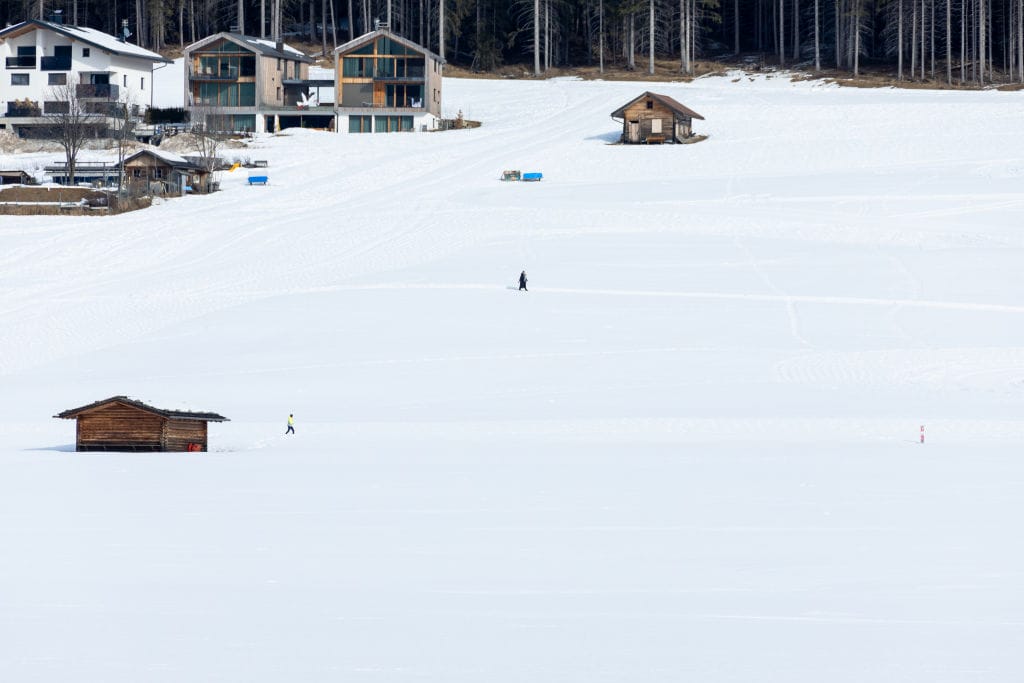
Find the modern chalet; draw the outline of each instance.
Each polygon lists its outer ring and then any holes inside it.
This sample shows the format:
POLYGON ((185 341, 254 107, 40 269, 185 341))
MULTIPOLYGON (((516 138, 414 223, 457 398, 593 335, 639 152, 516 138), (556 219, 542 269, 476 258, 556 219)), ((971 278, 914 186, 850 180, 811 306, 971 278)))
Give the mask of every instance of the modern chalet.
POLYGON ((76 451, 158 452, 163 451, 171 452, 208 451, 207 424, 211 422, 224 422, 228 419, 216 413, 166 410, 153 407, 125 396, 117 396, 59 413, 55 418, 76 419, 76 451))
POLYGON ((21 135, 31 135, 34 130, 52 125, 52 117, 69 111, 69 101, 74 100, 95 117, 90 123, 100 133, 107 128, 117 128, 120 120, 114 114, 118 104, 128 105, 133 118, 140 116, 152 99, 153 68, 171 62, 160 55, 97 30, 50 21, 32 19, 0 30, 0 56, 4 60, 5 72, 0 81, 0 129, 10 129, 21 135))
POLYGON ((339 132, 358 133, 416 131, 437 129, 441 114, 441 107, 443 58, 411 41, 392 33, 385 25, 379 23, 377 29, 335 49, 335 93, 339 132))
POLYGON ((331 128, 334 124, 334 107, 329 103, 322 106, 309 93, 320 87, 334 87, 331 80, 310 80, 309 67, 312 60, 300 51, 286 44, 235 33, 222 32, 207 37, 184 48, 184 59, 186 67, 185 102, 193 123, 228 132, 275 132, 288 127, 331 128))
POLYGON ((704 120, 704 117, 668 96, 646 92, 613 112, 611 118, 622 121, 623 130, 621 140, 625 144, 652 144, 684 142, 693 136, 692 119, 704 120))

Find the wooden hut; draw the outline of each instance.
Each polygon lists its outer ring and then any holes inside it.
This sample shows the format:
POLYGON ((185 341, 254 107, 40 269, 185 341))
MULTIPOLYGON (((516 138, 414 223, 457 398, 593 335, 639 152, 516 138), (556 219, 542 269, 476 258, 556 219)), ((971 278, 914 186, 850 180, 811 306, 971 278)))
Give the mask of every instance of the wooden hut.
POLYGON ((32 183, 32 176, 22 170, 0 170, 0 185, 17 184, 26 185, 32 183))
POLYGON ((166 410, 153 407, 124 396, 116 396, 84 406, 68 410, 53 417, 76 420, 76 451, 186 452, 207 450, 207 423, 228 421, 225 417, 215 413, 166 410))
POLYGON ((622 121, 623 129, 621 141, 628 144, 658 144, 666 142, 682 142, 693 136, 692 119, 704 120, 704 117, 668 96, 646 92, 610 114, 612 118, 622 121))
POLYGON ((209 172, 197 163, 175 154, 149 149, 143 149, 124 159, 124 172, 127 183, 139 192, 176 195, 181 194, 183 187, 192 192, 205 193, 210 189, 209 172))

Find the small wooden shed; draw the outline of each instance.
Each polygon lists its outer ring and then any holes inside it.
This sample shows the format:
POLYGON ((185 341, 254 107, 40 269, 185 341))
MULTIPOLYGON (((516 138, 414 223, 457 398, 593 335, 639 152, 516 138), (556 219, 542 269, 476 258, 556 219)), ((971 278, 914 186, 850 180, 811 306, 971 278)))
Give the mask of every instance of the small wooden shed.
POLYGON ((22 170, 0 170, 0 185, 17 184, 26 185, 32 183, 32 177, 26 172, 22 170))
POLYGON ((53 417, 76 420, 76 451, 184 452, 191 451, 207 451, 207 422, 222 422, 228 419, 216 413, 167 410, 156 408, 125 396, 116 396, 84 406, 68 410, 53 417))
POLYGON ((124 171, 127 183, 142 192, 154 192, 160 194, 176 195, 181 194, 183 185, 189 192, 204 193, 209 191, 209 172, 197 163, 175 154, 149 149, 143 149, 124 159, 124 171))
POLYGON ((646 92, 610 114, 613 119, 622 120, 623 130, 621 141, 627 144, 658 144, 666 142, 682 142, 693 136, 692 119, 704 120, 704 117, 668 96, 650 92, 646 92))

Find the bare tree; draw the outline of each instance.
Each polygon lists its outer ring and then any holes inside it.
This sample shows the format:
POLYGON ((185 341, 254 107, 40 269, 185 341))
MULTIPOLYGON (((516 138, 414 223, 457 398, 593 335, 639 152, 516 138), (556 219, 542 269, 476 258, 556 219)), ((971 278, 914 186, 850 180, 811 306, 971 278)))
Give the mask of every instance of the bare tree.
POLYGON ((47 110, 44 114, 50 123, 48 127, 49 137, 56 140, 64 149, 68 173, 69 185, 74 183, 77 157, 87 139, 96 135, 97 131, 103 124, 103 116, 89 109, 79 97, 77 86, 73 84, 67 84, 50 87, 51 100, 44 103, 47 110))
POLYGON ((212 191, 211 183, 215 178, 214 173, 220 170, 221 162, 219 154, 225 142, 229 136, 227 121, 227 116, 224 109, 215 105, 203 105, 192 108, 192 132, 197 155, 197 162, 208 174, 206 178, 206 191, 212 191))
POLYGON ((124 185, 124 161, 132 148, 131 143, 134 139, 135 117, 134 118, 135 102, 134 93, 130 92, 125 95, 124 100, 116 103, 112 112, 114 121, 114 128, 113 132, 117 150, 119 174, 118 179, 119 194, 124 185))

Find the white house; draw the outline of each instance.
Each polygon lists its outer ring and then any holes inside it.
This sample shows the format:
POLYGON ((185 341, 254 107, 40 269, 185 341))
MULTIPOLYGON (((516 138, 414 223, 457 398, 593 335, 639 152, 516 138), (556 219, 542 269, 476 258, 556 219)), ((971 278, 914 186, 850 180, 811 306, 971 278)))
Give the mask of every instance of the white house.
POLYGON ((0 55, 4 60, 5 71, 0 81, 0 129, 14 129, 22 135, 34 128, 47 125, 46 116, 67 110, 67 99, 59 91, 62 86, 73 86, 75 97, 82 102, 87 111, 105 116, 111 113, 113 103, 128 103, 136 114, 144 111, 152 102, 153 69, 171 61, 158 54, 94 29, 67 25, 55 22, 32 19, 0 30, 0 55))

